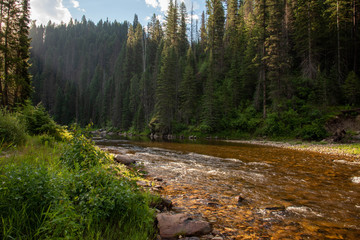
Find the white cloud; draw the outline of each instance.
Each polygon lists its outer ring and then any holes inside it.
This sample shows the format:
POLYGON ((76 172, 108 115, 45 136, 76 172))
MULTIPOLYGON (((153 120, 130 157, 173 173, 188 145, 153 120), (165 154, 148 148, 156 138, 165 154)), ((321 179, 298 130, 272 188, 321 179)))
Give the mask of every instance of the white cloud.
POLYGON ((80 3, 79 2, 75 0, 71 0, 71 4, 72 3, 74 8, 79 8, 80 7, 80 3))
MULTIPOLYGON (((161 11, 165 13, 168 9, 168 7, 170 0, 145 0, 146 4, 155 8, 160 8, 161 11)), ((190 13, 192 4, 193 4, 194 11, 195 10, 199 9, 200 6, 199 5, 197 2, 193 2, 192 0, 177 0, 178 4, 181 2, 185 2, 185 3, 188 13, 189 11, 190 13)), ((175 2, 175 0, 172 1, 175 2)))
POLYGON ((159 4, 158 1, 159 0, 145 0, 146 4, 151 6, 155 8, 157 8, 159 4))
POLYGON ((192 19, 195 20, 195 21, 200 19, 199 15, 194 14, 193 16, 192 14, 192 19))
POLYGON ((37 24, 42 24, 46 25, 51 19, 51 22, 58 24, 62 22, 68 23, 71 18, 71 14, 69 10, 63 5, 63 0, 30 0, 31 14, 31 19, 37 21, 37 24))
POLYGON ((75 0, 71 0, 71 4, 72 3, 74 8, 80 11, 85 12, 86 12, 86 10, 82 8, 80 8, 80 2, 75 0))

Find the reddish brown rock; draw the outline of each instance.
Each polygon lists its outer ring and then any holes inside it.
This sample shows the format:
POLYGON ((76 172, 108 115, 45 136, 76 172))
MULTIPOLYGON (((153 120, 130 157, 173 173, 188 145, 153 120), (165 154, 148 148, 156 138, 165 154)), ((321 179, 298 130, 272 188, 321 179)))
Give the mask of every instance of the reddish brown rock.
POLYGON ((158 226, 160 235, 163 239, 177 239, 178 236, 201 236, 207 234, 211 232, 211 228, 209 223, 205 221, 192 219, 189 215, 185 214, 176 214, 172 215, 168 213, 162 213, 157 215, 158 226))

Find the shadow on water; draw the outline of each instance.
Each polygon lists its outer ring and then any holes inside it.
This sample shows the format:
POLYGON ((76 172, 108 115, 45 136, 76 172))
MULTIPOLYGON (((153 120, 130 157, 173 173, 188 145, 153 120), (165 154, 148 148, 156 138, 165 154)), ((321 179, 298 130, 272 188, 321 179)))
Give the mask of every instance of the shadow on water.
POLYGON ((171 199, 174 203, 185 211, 200 214, 207 218, 213 225, 216 232, 228 239, 360 239, 360 164, 354 158, 299 151, 280 148, 248 144, 231 143, 220 141, 149 141, 145 139, 120 139, 97 143, 106 146, 116 152, 128 155, 144 164, 150 175, 162 177, 166 182, 166 187, 162 193, 171 199))

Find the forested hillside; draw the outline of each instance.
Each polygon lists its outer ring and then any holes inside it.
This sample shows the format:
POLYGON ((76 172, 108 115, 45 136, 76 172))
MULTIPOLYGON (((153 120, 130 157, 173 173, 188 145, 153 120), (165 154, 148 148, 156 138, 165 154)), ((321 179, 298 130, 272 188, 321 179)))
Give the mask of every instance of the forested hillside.
POLYGON ((154 15, 147 26, 141 26, 136 15, 133 23, 101 21, 96 24, 84 17, 80 22, 72 21, 66 24, 41 26, 32 25, 30 32, 31 42, 31 69, 35 91, 33 99, 35 103, 42 102, 58 122, 67 124, 75 121, 84 125, 92 122, 98 126, 113 126, 124 131, 130 130, 143 131, 150 127, 154 131, 162 134, 177 133, 185 130, 207 134, 224 131, 274 136, 291 135, 295 137, 320 139, 326 134, 323 129, 325 111, 332 106, 355 106, 360 104, 360 62, 359 1, 353 0, 206 0, 206 11, 199 22, 190 19, 191 11, 187 10, 184 3, 170 1, 168 13, 163 24, 154 15))

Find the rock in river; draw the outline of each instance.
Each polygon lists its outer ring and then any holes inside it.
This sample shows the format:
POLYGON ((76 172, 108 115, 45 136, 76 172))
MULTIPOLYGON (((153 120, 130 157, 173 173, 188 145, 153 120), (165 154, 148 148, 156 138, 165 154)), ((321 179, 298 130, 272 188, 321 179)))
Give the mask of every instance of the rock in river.
POLYGON ((201 236, 207 234, 211 232, 211 228, 209 223, 205 221, 192 219, 189 215, 185 214, 174 214, 174 215, 167 213, 162 213, 157 215, 158 226, 160 235, 163 239, 177 239, 177 237, 181 235, 184 236, 201 236))
POLYGON ((136 163, 136 161, 135 160, 123 155, 115 155, 114 158, 115 161, 117 162, 128 166, 136 163))

